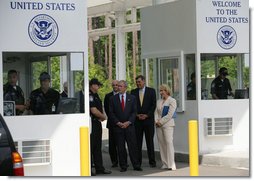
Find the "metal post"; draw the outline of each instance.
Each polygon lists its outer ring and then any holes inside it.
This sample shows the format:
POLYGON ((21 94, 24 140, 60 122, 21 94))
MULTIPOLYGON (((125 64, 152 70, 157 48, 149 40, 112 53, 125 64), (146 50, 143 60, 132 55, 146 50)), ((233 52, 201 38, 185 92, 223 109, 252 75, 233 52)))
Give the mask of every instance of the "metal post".
POLYGON ((89 128, 87 127, 80 127, 80 172, 81 176, 90 176, 90 161, 89 144, 89 128))
POLYGON ((199 170, 198 163, 199 165, 198 154, 198 127, 197 120, 189 120, 188 124, 189 136, 189 158, 190 172, 190 176, 199 176, 199 170))

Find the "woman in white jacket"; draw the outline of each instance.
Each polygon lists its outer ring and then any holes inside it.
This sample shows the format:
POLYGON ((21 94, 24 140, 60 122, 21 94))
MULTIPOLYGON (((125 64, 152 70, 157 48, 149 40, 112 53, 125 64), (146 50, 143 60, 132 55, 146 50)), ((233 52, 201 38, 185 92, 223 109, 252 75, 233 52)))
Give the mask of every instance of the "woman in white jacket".
POLYGON ((174 155, 173 136, 174 127, 175 125, 174 120, 176 108, 177 107, 176 100, 170 96, 172 94, 170 89, 167 85, 163 84, 160 87, 160 91, 161 99, 158 100, 155 112, 155 122, 157 135, 162 163, 163 164, 161 168, 164 169, 172 170, 176 170, 176 167, 174 159, 174 155))

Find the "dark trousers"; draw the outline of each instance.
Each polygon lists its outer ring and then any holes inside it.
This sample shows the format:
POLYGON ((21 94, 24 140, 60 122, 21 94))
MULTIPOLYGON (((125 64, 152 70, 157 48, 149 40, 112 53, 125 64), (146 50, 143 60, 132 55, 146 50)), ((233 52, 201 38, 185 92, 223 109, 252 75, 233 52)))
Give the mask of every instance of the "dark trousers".
POLYGON ((155 158, 154 145, 154 135, 155 131, 154 124, 144 124, 144 123, 140 121, 136 121, 135 124, 136 135, 137 139, 138 151, 138 159, 141 166, 142 162, 142 153, 143 137, 144 133, 145 135, 146 143, 147 147, 147 151, 149 160, 149 164, 152 165, 156 164, 155 158))
POLYGON ((135 128, 134 125, 130 125, 129 127, 124 129, 117 127, 114 128, 115 136, 116 134, 117 147, 119 159, 119 164, 121 168, 127 168, 127 153, 125 145, 126 141, 127 142, 128 150, 131 162, 133 166, 133 168, 139 168, 140 166, 139 162, 138 161, 137 152, 138 154, 137 145, 135 132, 135 128))
POLYGON ((96 171, 102 171, 106 169, 103 166, 102 152, 101 148, 102 144, 102 127, 101 123, 97 120, 92 120, 92 125, 91 142, 91 159, 95 166, 96 171))
POLYGON ((108 130, 109 136, 109 152, 112 164, 118 164, 117 147, 115 138, 116 138, 113 128, 109 128, 108 130))

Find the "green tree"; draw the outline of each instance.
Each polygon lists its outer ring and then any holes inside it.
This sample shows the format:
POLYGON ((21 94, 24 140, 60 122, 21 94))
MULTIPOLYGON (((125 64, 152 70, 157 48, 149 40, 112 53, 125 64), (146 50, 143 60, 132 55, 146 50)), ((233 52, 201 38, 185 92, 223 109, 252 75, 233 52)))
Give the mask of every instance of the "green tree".
POLYGON ((89 64, 89 80, 91 80, 93 78, 97 78, 103 85, 100 89, 98 94, 99 94, 100 97, 103 101, 105 96, 105 95, 111 91, 111 86, 109 85, 111 85, 109 81, 106 76, 105 69, 106 68, 98 64, 89 64))
POLYGON ((39 78, 40 74, 45 71, 47 72, 47 61, 39 61, 37 62, 32 62, 32 90, 36 89, 40 87, 40 83, 39 78))
POLYGON ((54 57, 51 57, 50 61, 51 71, 50 73, 51 77, 51 84, 53 89, 60 91, 60 85, 61 87, 60 82, 60 57, 58 56, 54 57))

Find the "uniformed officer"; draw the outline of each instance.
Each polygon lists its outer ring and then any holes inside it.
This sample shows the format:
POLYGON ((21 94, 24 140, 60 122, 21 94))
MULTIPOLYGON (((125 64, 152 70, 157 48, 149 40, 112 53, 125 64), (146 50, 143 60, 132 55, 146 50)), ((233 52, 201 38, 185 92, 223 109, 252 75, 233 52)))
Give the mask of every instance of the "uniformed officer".
POLYGON ((227 99, 228 97, 228 95, 234 96, 233 92, 232 94, 232 89, 229 81, 230 80, 225 77, 228 75, 228 71, 227 68, 223 67, 219 69, 219 76, 215 78, 212 82, 211 87, 211 92, 213 99, 227 99))
POLYGON ((89 85, 89 94, 90 110, 90 114, 92 122, 91 144, 91 147, 92 159, 95 166, 96 174, 111 174, 111 171, 106 170, 103 165, 102 154, 101 148, 102 142, 102 127, 101 122, 105 120, 106 120, 106 116, 103 113, 102 101, 97 93, 99 89, 102 84, 95 78, 94 78, 90 80, 89 85))
POLYGON ((62 96, 60 97, 68 97, 68 82, 64 82, 63 86, 64 90, 63 91, 60 95, 62 96))
POLYGON ((8 81, 4 86, 4 101, 15 101, 16 113, 16 115, 21 115, 24 111, 26 108, 25 103, 24 94, 21 88, 17 85, 18 75, 17 71, 15 70, 9 70, 8 73, 8 81))
POLYGON ((59 98, 60 97, 59 92, 51 88, 50 87, 50 82, 51 78, 49 74, 46 72, 42 72, 39 78, 41 87, 31 92, 30 97, 30 108, 35 115, 48 114, 55 114, 57 109, 59 98))
POLYGON ((191 81, 187 86, 187 100, 196 100, 196 86, 195 73, 192 73, 191 76, 191 81))

